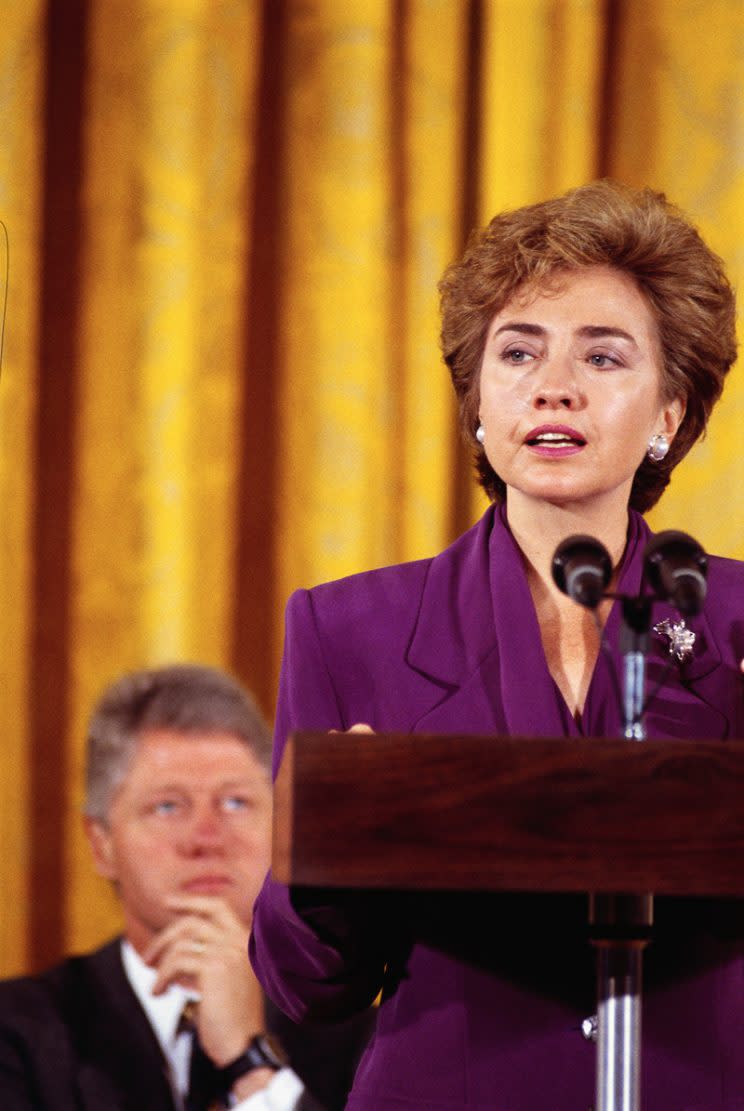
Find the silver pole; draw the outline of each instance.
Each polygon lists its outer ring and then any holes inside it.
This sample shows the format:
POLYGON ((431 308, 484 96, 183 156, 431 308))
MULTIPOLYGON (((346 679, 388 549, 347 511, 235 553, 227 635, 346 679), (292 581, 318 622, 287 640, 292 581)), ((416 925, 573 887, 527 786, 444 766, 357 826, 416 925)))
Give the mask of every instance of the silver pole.
POLYGON ((628 651, 624 656, 624 738, 635 740, 644 740, 646 736, 645 727, 642 719, 645 688, 646 659, 643 651, 628 651))
POLYGON ((596 1111, 640 1111, 642 953, 649 937, 653 915, 653 896, 594 895, 590 899, 590 918, 594 943, 598 950, 598 985, 596 1111))
POLYGON ((640 1074, 641 986, 642 954, 640 947, 627 948, 608 945, 599 948, 599 981, 604 985, 605 995, 598 1002, 597 1086, 596 1096, 597 1111, 640 1111, 640 1074))

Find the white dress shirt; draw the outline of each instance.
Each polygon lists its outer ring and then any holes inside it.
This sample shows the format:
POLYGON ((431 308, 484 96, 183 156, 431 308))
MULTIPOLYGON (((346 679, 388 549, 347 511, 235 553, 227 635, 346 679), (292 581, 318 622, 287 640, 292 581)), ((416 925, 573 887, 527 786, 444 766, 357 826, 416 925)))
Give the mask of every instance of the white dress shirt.
MULTIPOLYGON (((157 971, 146 964, 126 938, 122 943, 122 959, 125 973, 153 1029, 169 1066, 171 1084, 177 1107, 182 1108, 188 1088, 192 1038, 188 1031, 177 1032, 185 1004, 190 1000, 198 1002, 198 994, 173 983, 160 995, 152 995, 152 989, 157 978, 157 971)), ((276 1072, 266 1087, 246 1099, 231 1105, 238 1111, 294 1111, 304 1090, 302 1082, 290 1068, 282 1068, 276 1072)))

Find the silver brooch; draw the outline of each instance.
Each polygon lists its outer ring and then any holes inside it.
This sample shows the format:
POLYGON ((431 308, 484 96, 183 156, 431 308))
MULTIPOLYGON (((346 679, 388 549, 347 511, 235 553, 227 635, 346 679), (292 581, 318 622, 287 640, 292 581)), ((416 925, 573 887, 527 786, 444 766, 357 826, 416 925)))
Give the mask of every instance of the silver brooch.
POLYGON ((693 631, 687 628, 684 619, 674 624, 669 619, 665 619, 653 626, 653 631, 659 635, 669 639, 668 649, 670 654, 675 656, 682 663, 692 656, 696 635, 693 631))

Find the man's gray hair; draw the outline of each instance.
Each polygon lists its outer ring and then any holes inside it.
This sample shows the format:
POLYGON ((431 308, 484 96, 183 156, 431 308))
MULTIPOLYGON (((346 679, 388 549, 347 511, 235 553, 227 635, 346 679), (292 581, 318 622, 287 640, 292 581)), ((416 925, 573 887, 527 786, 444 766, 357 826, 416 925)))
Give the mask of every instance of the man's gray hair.
POLYGON ((269 776, 271 761, 271 738, 268 726, 248 692, 233 678, 217 668, 193 664, 177 664, 132 672, 123 676, 105 689, 94 709, 89 723, 87 743, 85 815, 107 826, 113 796, 127 774, 142 734, 150 730, 166 729, 185 734, 230 733, 247 746, 269 776))

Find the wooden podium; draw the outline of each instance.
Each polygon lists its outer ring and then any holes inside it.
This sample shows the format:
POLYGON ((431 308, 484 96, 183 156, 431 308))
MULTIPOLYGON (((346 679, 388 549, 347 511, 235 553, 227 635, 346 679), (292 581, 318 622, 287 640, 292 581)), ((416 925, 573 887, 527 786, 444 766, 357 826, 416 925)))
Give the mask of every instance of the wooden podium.
POLYGON ((652 892, 656 894, 744 896, 744 744, 735 742, 588 740, 300 733, 289 739, 275 787, 273 870, 276 878, 287 884, 371 888, 580 892, 652 892))
POLYGON ((598 948, 598 994, 597 1111, 635 1111, 640 1105, 641 952, 649 931, 635 926, 650 921, 651 895, 744 896, 744 745, 740 742, 582 740, 409 735, 298 733, 289 739, 275 787, 273 876, 286 884, 346 888, 461 891, 585 892, 589 894, 598 948))

